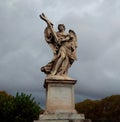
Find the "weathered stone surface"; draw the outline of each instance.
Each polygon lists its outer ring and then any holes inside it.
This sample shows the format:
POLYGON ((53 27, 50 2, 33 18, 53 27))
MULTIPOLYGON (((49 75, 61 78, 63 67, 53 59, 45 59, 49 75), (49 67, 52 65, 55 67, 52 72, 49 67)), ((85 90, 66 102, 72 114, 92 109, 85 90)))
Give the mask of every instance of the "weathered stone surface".
POLYGON ((40 120, 38 121, 33 121, 36 122, 69 122, 69 120, 40 120))
POLYGON ((36 122, 93 122, 89 119, 84 119, 86 120, 80 119, 82 120, 72 120, 68 119, 70 120, 43 120, 33 121, 36 122))
POLYGON ((70 119, 71 120, 76 120, 74 119, 78 120, 81 119, 85 119, 85 118, 84 114, 79 114, 75 113, 77 114, 73 113, 61 113, 57 114, 45 114, 47 115, 43 114, 45 115, 41 115, 40 114, 39 119, 44 120, 51 120, 51 119, 55 120, 59 119, 59 120, 63 119, 61 120, 66 120, 70 119))
POLYGON ((37 120, 33 122, 92 122, 90 119, 85 119, 73 120, 68 119, 66 120, 39 120, 37 121, 37 120))
POLYGON ((74 85, 76 82, 76 80, 67 80, 61 79, 57 80, 53 79, 47 79, 45 80, 46 94, 47 98, 46 105, 45 113, 51 113, 49 114, 54 113, 76 113, 74 99, 74 85))
POLYGON ((70 78, 62 79, 58 77, 54 78, 47 77, 45 80, 44 86, 46 89, 46 108, 44 114, 39 116, 39 120, 35 120, 34 122, 91 122, 91 120, 85 118, 84 114, 77 114, 76 109, 75 111, 74 94, 74 86, 76 82, 77 81, 70 78))
POLYGON ((41 67, 41 71, 45 73, 46 75, 57 76, 57 75, 65 77, 68 76, 68 70, 77 58, 76 50, 77 48, 77 38, 76 33, 72 30, 68 30, 70 31, 66 33, 65 30, 65 25, 63 24, 59 24, 58 27, 58 31, 56 32, 52 23, 44 14, 43 12, 40 16, 40 18, 46 22, 47 26, 45 29, 44 34, 46 42, 48 43, 51 48, 53 52, 53 56, 54 56, 51 61, 47 64, 45 66, 41 67))
POLYGON ((58 114, 49 114, 45 115, 44 113, 44 115, 40 115, 39 120, 37 121, 33 121, 36 122, 84 122, 85 119, 84 114, 76 114, 70 113, 72 114, 68 113, 70 114, 65 113, 67 114, 60 113, 58 114))
POLYGON ((64 79, 63 77, 62 79, 59 77, 53 78, 47 77, 45 80, 44 86, 46 89, 46 108, 44 114, 39 116, 39 120, 33 121, 36 122, 91 122, 86 120, 84 114, 77 114, 76 109, 75 111, 74 94, 74 86, 76 82, 76 80, 69 78, 64 79))

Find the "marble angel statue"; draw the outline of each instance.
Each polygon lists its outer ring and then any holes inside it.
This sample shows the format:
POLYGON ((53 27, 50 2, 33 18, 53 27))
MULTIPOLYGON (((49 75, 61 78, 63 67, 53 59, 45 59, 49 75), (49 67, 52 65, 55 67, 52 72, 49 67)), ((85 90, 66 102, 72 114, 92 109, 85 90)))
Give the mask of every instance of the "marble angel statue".
POLYGON ((63 24, 59 24, 58 27, 58 32, 54 31, 53 24, 54 23, 50 22, 44 14, 43 12, 39 17, 47 23, 47 26, 44 31, 44 34, 46 42, 48 43, 51 48, 53 52, 53 56, 52 60, 45 65, 46 66, 41 67, 41 71, 45 73, 48 76, 57 76, 68 77, 68 70, 71 66, 75 60, 77 60, 76 50, 77 46, 77 38, 76 34, 73 30, 69 30, 69 31, 67 34, 65 31, 65 25, 63 24))

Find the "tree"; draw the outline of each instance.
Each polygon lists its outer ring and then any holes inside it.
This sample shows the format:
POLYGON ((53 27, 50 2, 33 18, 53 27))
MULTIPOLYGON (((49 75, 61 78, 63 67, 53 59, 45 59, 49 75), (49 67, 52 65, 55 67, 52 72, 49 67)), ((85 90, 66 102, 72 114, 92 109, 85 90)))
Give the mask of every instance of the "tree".
POLYGON ((39 104, 36 103, 34 99, 31 94, 29 95, 27 95, 23 93, 19 94, 18 92, 15 97, 12 96, 7 94, 6 92, 2 92, 1 90, 0 95, 0 122, 6 122, 10 121, 15 122, 34 122, 32 121, 38 119, 39 115, 42 110, 39 105, 39 104))
POLYGON ((27 95, 23 93, 20 94, 18 92, 14 98, 15 108, 15 122, 22 122, 20 121, 25 122, 31 122, 36 119, 38 119, 40 111, 41 110, 39 106, 34 100, 35 99, 31 97, 31 93, 30 95, 27 95))
POLYGON ((15 107, 14 102, 14 101, 12 96, 7 94, 5 91, 1 91, 0 94, 0 122, 5 122, 12 121, 14 117, 14 112, 13 114, 14 109, 14 105, 15 107))
POLYGON ((98 114, 99 116, 99 104, 98 106, 99 102, 97 101, 95 101, 87 99, 88 100, 82 101, 84 102, 78 103, 76 104, 75 107, 79 114, 80 113, 84 113, 86 117, 87 118, 88 118, 92 119, 97 117, 98 114))

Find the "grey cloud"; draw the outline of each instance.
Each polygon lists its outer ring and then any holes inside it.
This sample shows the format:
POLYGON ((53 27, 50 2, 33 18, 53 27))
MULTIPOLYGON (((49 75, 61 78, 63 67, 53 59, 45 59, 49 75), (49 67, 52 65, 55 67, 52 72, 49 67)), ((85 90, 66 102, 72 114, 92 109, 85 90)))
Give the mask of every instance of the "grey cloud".
POLYGON ((0 27, 0 89, 8 91, 10 93, 15 94, 16 91, 23 91, 27 93, 32 93, 38 101, 42 101, 42 106, 44 106, 45 97, 43 85, 45 76, 41 71, 40 73, 40 67, 44 65, 52 59, 52 51, 44 39, 44 29, 46 25, 43 21, 39 19, 39 13, 44 12, 54 24, 55 31, 58 23, 65 23, 67 31, 72 28, 76 32, 78 39, 78 50, 77 48, 78 59, 69 70, 69 76, 73 78, 78 80, 77 84, 75 85, 76 101, 82 100, 88 98, 95 99, 99 99, 108 95, 116 94, 120 94, 119 86, 120 62, 119 54, 120 50, 120 42, 119 44, 120 36, 120 26, 119 22, 120 18, 119 16, 120 4, 119 0, 111 1, 113 0, 100 0, 84 1, 80 0, 75 3, 74 1, 56 1, 37 1, 32 2, 28 1, 20 1, 16 0, 10 1, 1 1, 0 8, 0 14, 1 12, 0 21, 1 19, 0 27))

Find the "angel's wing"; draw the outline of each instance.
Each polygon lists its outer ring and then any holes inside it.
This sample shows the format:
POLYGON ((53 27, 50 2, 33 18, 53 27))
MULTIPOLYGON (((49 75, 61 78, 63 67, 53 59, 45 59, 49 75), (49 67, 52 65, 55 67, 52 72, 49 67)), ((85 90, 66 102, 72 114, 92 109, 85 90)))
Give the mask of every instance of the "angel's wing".
POLYGON ((76 34, 73 30, 69 30, 69 33, 73 39, 74 45, 76 49, 77 47, 77 38, 76 34))

